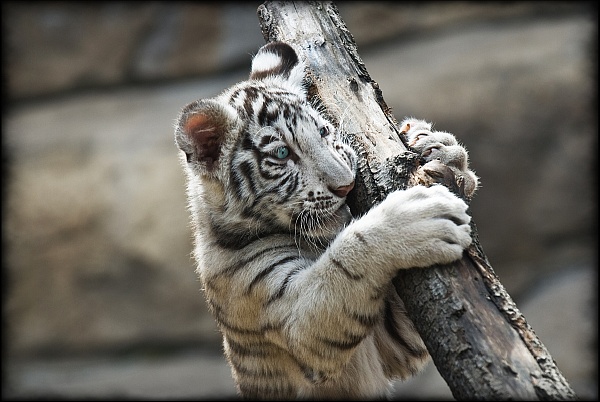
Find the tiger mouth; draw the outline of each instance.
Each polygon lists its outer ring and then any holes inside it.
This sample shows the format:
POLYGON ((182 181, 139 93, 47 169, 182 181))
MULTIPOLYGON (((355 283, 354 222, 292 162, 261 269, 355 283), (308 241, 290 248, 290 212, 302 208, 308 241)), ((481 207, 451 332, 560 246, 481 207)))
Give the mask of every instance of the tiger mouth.
POLYGON ((319 232, 335 230, 342 227, 352 219, 349 208, 344 202, 340 205, 334 205, 324 208, 316 208, 306 209, 302 212, 295 214, 294 220, 306 229, 319 232))
POLYGON ((340 207, 335 210, 334 215, 337 217, 345 219, 351 219, 350 210, 348 206, 348 205, 344 203, 345 204, 340 205, 340 207))

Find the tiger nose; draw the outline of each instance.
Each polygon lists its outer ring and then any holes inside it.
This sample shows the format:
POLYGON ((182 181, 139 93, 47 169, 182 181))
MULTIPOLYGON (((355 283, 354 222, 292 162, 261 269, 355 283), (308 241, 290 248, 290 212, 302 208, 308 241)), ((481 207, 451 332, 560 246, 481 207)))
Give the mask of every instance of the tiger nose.
POLYGON ((333 189, 334 188, 329 188, 330 191, 337 196, 341 198, 345 197, 353 188, 354 186, 354 181, 352 181, 349 185, 341 186, 337 188, 333 189))

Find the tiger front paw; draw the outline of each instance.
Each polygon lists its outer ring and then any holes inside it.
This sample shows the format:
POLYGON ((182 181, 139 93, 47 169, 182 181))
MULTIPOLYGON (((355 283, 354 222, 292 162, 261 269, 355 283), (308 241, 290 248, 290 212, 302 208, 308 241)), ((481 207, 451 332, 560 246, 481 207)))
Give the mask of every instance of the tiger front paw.
POLYGON ((461 258, 463 252, 471 243, 470 217, 468 213, 468 205, 444 186, 438 185, 427 187, 418 185, 404 190, 393 191, 376 209, 381 221, 377 225, 377 230, 380 235, 391 234, 384 242, 392 252, 396 261, 395 266, 400 268, 425 267, 437 264, 446 264, 461 258))
POLYGON ((401 122, 401 134, 406 135, 408 145, 416 152, 420 154, 424 164, 418 169, 413 178, 413 184, 430 185, 436 183, 441 183, 449 187, 461 196, 470 200, 479 186, 479 178, 469 169, 468 160, 468 154, 465 148, 459 144, 453 134, 446 132, 432 130, 432 124, 420 119, 408 118, 401 122))

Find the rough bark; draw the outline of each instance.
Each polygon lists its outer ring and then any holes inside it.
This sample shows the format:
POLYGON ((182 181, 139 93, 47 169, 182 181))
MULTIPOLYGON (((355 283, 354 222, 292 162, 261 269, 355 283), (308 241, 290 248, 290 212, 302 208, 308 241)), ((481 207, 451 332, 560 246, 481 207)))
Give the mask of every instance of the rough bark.
MULTIPOLYGON (((432 356, 435 365, 457 399, 508 400, 573 400, 577 397, 547 351, 497 278, 478 241, 476 228, 473 223, 473 244, 464 254, 462 259, 450 265, 400 271, 394 283, 432 356)), ((372 80, 358 53, 355 41, 332 2, 269 2, 259 6, 258 13, 262 32, 267 42, 279 40, 294 45, 307 65, 310 92, 316 102, 322 104, 332 120, 338 123, 349 138, 360 159, 356 185, 348 200, 354 214, 360 215, 394 191, 409 186, 419 166, 419 158, 408 149, 398 132, 397 122, 384 100, 377 83, 372 80)), ((457 191, 456 184, 446 179, 442 182, 457 191)))

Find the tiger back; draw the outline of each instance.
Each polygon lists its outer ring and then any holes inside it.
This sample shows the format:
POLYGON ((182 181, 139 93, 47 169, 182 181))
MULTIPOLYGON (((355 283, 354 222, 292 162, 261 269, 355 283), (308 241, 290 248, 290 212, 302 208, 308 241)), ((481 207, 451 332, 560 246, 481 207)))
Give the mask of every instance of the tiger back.
POLYGON ((428 360, 428 354, 391 283, 398 269, 427 266, 457 260, 470 242, 467 205, 442 186, 418 187, 393 193, 363 217, 353 219, 345 200, 354 185, 358 157, 343 141, 342 134, 309 103, 303 83, 304 68, 292 46, 277 42, 264 45, 254 58, 249 79, 232 86, 214 98, 195 101, 183 108, 176 121, 175 135, 187 181, 187 191, 195 241, 194 254, 207 303, 223 336, 224 351, 241 397, 252 399, 366 399, 388 397, 392 380, 416 374, 428 360))

